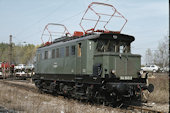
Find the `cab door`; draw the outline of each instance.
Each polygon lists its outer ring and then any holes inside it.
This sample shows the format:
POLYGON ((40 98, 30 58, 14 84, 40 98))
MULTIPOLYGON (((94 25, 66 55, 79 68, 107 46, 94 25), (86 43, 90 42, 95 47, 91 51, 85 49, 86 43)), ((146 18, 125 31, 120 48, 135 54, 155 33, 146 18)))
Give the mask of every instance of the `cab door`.
POLYGON ((80 74, 81 75, 82 74, 81 69, 82 71, 82 64, 81 66, 82 62, 82 43, 80 42, 78 42, 77 46, 77 50, 76 63, 76 74, 80 74))

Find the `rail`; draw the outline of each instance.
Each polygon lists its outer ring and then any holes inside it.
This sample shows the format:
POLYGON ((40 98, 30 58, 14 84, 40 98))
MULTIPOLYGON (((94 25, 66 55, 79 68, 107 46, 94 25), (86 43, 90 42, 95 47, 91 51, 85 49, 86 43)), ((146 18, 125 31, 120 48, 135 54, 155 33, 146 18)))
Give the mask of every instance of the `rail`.
POLYGON ((166 112, 155 110, 150 109, 146 108, 143 108, 143 106, 136 106, 128 105, 128 108, 126 109, 130 110, 134 110, 132 111, 137 110, 139 111, 137 112, 144 113, 166 113, 166 112))

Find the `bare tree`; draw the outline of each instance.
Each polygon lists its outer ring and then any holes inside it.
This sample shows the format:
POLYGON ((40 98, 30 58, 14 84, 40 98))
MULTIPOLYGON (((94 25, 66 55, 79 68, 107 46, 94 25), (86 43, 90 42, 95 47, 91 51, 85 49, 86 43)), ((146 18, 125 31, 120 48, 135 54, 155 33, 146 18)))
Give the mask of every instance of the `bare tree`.
POLYGON ((169 64, 169 40, 168 36, 165 36, 163 40, 159 42, 158 49, 159 50, 155 51, 154 56, 154 63, 157 64, 162 67, 167 67, 169 64))
POLYGON ((146 65, 151 65, 153 62, 153 57, 151 49, 148 48, 145 53, 145 57, 146 65))
POLYGON ((152 51, 149 49, 147 49, 145 55, 145 59, 146 63, 150 65, 151 64, 156 64, 163 68, 168 66, 169 64, 169 38, 170 37, 166 36, 163 38, 164 39, 160 41, 158 46, 157 49, 157 50, 152 51))

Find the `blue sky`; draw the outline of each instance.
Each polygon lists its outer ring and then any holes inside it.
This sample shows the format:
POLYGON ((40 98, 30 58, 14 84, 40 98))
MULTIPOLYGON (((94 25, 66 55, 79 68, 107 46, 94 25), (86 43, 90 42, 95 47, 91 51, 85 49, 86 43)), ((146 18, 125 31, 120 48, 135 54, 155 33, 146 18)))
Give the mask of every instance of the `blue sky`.
MULTIPOLYGON (((132 53, 136 53, 145 56, 145 52, 147 48, 151 48, 153 50, 157 49, 158 44, 164 37, 164 36, 168 35, 169 27, 169 12, 168 0, 0 0, 0 42, 9 42, 9 35, 12 34, 13 36, 13 42, 17 44, 24 42, 35 44, 41 44, 41 40, 40 38, 43 31, 44 27, 47 23, 60 23, 66 25, 69 31, 72 33, 76 30, 81 30, 79 23, 82 16, 88 5, 92 2, 98 1, 111 4, 123 15, 128 19, 128 21, 122 32, 122 33, 131 35, 135 36, 136 40, 132 44, 132 53)), ((142 57, 142 62, 144 61, 144 57, 142 57)))

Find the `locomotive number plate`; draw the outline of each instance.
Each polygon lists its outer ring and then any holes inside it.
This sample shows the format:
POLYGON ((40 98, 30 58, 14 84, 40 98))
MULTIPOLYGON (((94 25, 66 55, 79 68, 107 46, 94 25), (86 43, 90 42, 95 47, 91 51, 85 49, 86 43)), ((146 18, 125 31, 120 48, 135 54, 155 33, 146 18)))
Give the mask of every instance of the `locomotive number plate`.
POLYGON ((120 76, 120 80, 132 80, 132 76, 120 76))

